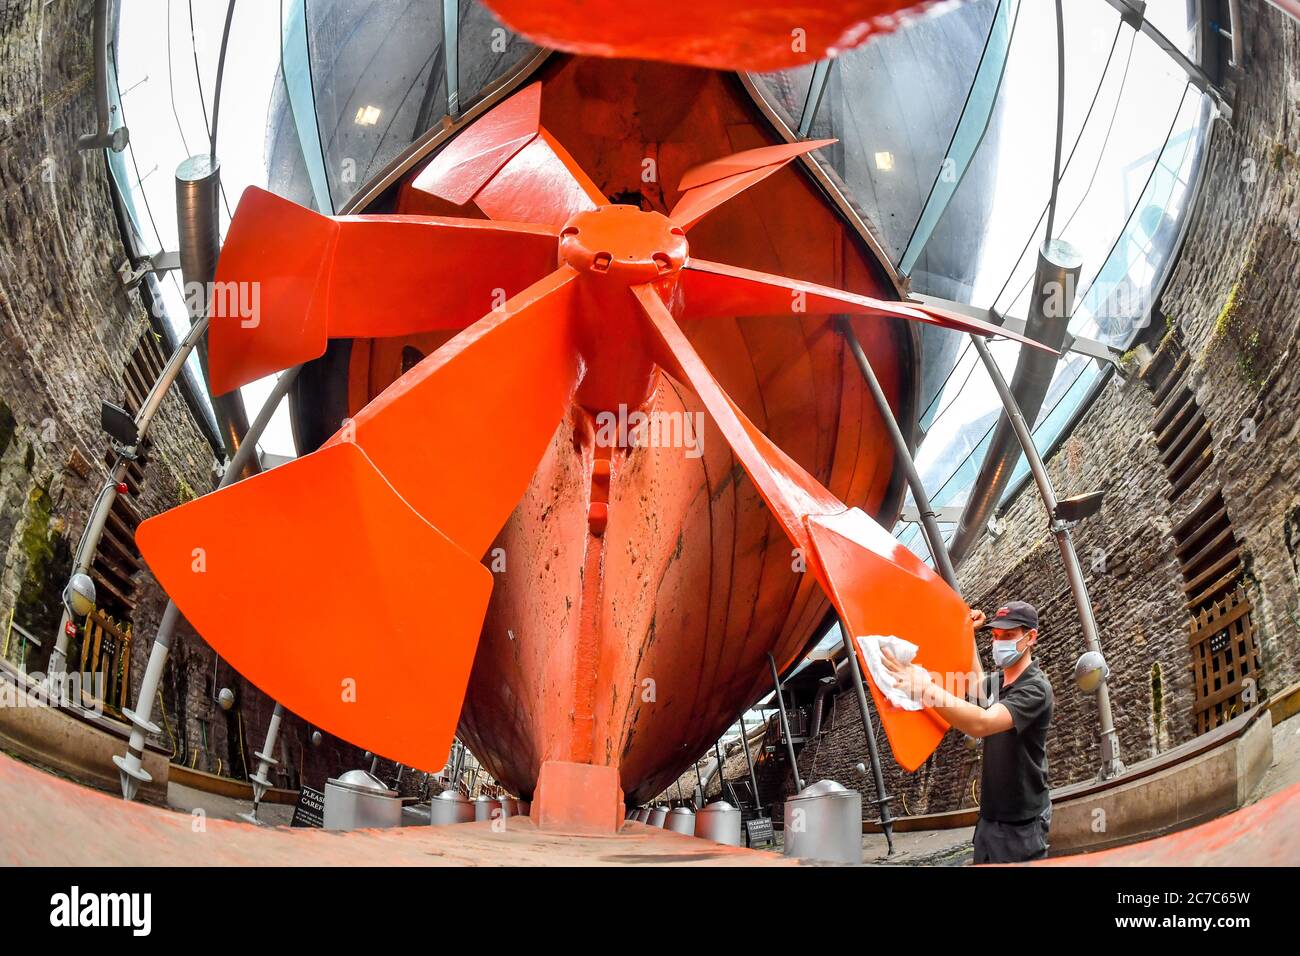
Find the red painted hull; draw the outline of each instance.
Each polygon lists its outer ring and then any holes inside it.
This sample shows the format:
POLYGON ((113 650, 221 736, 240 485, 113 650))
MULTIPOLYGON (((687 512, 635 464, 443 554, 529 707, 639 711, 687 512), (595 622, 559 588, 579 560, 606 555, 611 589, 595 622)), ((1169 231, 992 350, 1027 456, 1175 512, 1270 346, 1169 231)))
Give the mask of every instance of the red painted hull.
MULTIPOLYGON (((558 430, 525 496, 493 546, 500 549, 494 588, 461 718, 460 735, 495 777, 522 797, 531 795, 542 761, 555 760, 617 766, 628 799, 645 799, 674 779, 770 686, 768 651, 783 669, 805 649, 830 607, 811 575, 799 572, 791 545, 707 416, 698 456, 680 447, 617 448, 610 461, 608 527, 598 536, 588 524, 593 459, 598 455, 590 413, 576 407, 558 430)), ((754 424, 840 499, 892 524, 899 501, 892 448, 851 356, 829 319, 781 316, 687 322, 683 329, 716 378, 754 424)), ((557 57, 544 71, 543 123, 610 197, 664 212, 677 198, 676 184, 686 168, 721 155, 779 142, 737 82, 719 73, 647 63, 557 57)), ((811 181, 791 167, 720 209, 690 233, 691 254, 876 296, 889 296, 866 249, 811 181)), ((897 320, 859 318, 856 331, 901 419, 913 416, 914 335, 897 320)), ((427 355, 448 335, 354 342, 350 361, 349 402, 355 412, 401 373, 404 349, 427 355)), ((694 393, 660 374, 649 411, 702 413, 694 393)), ((401 211, 447 212, 403 190, 401 211)))

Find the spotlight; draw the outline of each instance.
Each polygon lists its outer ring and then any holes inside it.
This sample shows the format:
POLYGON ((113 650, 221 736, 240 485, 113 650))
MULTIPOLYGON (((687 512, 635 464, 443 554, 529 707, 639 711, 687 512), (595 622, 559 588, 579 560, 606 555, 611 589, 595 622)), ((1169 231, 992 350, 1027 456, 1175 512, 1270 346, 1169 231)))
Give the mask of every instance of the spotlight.
POLYGON ((217 698, 219 705, 223 711, 229 711, 233 705, 235 700, 235 696, 233 692, 230 688, 222 688, 219 693, 217 698))
POLYGON ((1092 516, 1101 509, 1105 492, 1095 491, 1072 496, 1058 501, 1054 514, 1055 518, 1059 521, 1073 524, 1092 516))
POLYGON ((131 447, 136 445, 139 440, 138 428, 134 419, 129 413, 122 408, 107 401, 101 401, 101 425, 104 431, 124 446, 131 447))
POLYGON ((1098 651, 1088 651, 1083 654, 1076 663, 1074 674, 1075 681, 1079 690, 1086 694, 1095 694, 1108 679, 1110 670, 1102 654, 1098 651))
POLYGON ((92 580, 87 574, 79 572, 73 575, 65 591, 65 602, 74 617, 84 617, 96 606, 96 589, 92 580))

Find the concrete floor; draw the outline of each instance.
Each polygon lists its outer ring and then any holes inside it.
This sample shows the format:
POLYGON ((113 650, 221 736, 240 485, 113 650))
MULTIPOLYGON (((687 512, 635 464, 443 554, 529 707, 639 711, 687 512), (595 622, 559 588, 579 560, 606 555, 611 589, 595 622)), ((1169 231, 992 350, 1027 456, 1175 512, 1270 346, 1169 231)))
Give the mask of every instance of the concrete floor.
MULTIPOLYGON (((864 835, 864 858, 865 862, 893 865, 969 865, 973 858, 973 827, 955 829, 895 833, 893 856, 887 856, 885 838, 880 834, 864 835)), ((1273 763, 1244 806, 1251 806, 1300 782, 1300 717, 1282 722, 1272 728, 1273 746, 1273 763)))
MULTIPOLYGON (((171 809, 190 814, 199 807, 212 819, 246 822, 246 815, 252 811, 251 801, 238 800, 181 785, 169 781, 167 795, 168 805, 171 809)), ((270 803, 261 805, 258 812, 258 819, 262 824, 270 826, 288 826, 292 820, 294 807, 270 803)))
MULTIPOLYGON (((90 789, 0 755, 0 799, 8 809, 0 827, 0 865, 150 865, 166 860, 196 865, 792 865, 779 853, 734 849, 634 823, 626 823, 618 835, 590 836, 541 832, 527 818, 512 817, 503 830, 488 823, 432 828, 418 806, 405 809, 408 827, 343 835, 319 830, 288 828, 292 807, 271 804, 261 808, 261 828, 243 822, 251 804, 172 783, 168 788, 168 809, 124 802, 118 796, 90 789), (49 841, 44 834, 62 832, 68 839, 49 841)), ((1144 843, 1055 861, 1069 865, 1225 864, 1300 864, 1300 720, 1289 720, 1273 728, 1274 761, 1246 808, 1198 827, 1144 843)), ((896 833, 894 854, 887 856, 882 834, 864 834, 863 855, 867 864, 957 866, 970 864, 973 828, 896 833)))
POLYGON ((1300 781, 1300 717, 1295 717, 1274 726, 1272 730, 1273 744, 1273 762, 1253 794, 1247 801, 1247 805, 1257 802, 1276 793, 1300 781))

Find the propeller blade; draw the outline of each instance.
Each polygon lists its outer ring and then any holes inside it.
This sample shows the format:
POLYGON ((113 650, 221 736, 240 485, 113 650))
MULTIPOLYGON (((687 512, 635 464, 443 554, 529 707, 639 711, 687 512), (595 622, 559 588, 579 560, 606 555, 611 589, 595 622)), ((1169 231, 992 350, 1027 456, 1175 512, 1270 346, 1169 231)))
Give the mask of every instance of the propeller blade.
POLYGON ((537 137, 509 161, 474 197, 475 204, 491 219, 548 224, 560 229, 577 213, 595 209, 609 202, 573 158, 546 130, 542 129, 537 137))
POLYGON ((461 205, 473 201, 490 219, 563 226, 574 214, 608 204, 605 197, 568 152, 540 124, 540 81, 528 86, 470 125, 429 163, 413 181, 413 188, 461 205))
POLYGON ((333 220, 254 186, 247 188, 240 199, 218 261, 209 308, 210 322, 207 334, 210 386, 214 397, 324 353, 328 337, 325 298, 328 272, 339 230, 333 220))
POLYGON ((833 138, 794 142, 746 150, 697 165, 686 172, 679 183, 678 190, 684 192, 732 176, 771 166, 779 166, 802 154, 838 142, 833 138))
MULTIPOLYGON (((961 673, 969 669, 972 638, 968 610, 947 584, 859 509, 849 509, 764 435, 736 407, 699 358, 654 288, 645 284, 632 289, 649 323, 651 340, 661 367, 695 391, 784 531, 806 560, 852 636, 896 634, 918 644, 917 662, 932 670, 958 663, 961 673), (916 616, 916 607, 927 607, 926 619, 908 624, 907 615, 916 616), (932 618, 928 609, 938 609, 932 618)), ((888 704, 872 684, 882 722, 900 765, 912 771, 934 750, 947 726, 928 710, 905 711, 888 704)), ((855 640, 864 675, 869 673, 855 640)))
POLYGON ((324 216, 254 186, 242 196, 220 257, 214 287, 209 334, 209 363, 213 391, 216 395, 323 354, 329 338, 398 336, 439 329, 465 328, 507 297, 520 291, 555 268, 558 231, 544 226, 427 216, 324 216))
POLYGON ((681 273, 682 320, 688 320, 724 316, 796 314, 825 315, 842 313, 888 315, 982 336, 1001 336, 1055 355, 1059 353, 1043 343, 987 322, 933 305, 880 299, 847 292, 816 284, 691 257, 681 273))
POLYGON ((579 274, 565 266, 533 285, 443 345, 382 392, 325 444, 329 446, 354 440, 411 506, 475 559, 483 555, 521 497, 568 407, 581 370, 575 328, 579 274))
POLYGON ((684 229, 688 229, 715 208, 781 169, 797 156, 836 142, 834 138, 785 144, 749 150, 696 166, 687 172, 679 185, 682 194, 668 217, 684 229))
POLYGON ((541 82, 535 82, 527 86, 469 125, 432 159, 412 182, 414 187, 459 205, 464 205, 517 153, 537 137, 540 127, 541 82))
POLYGON ((876 34, 892 31, 902 19, 900 13, 928 8, 935 0, 841 0, 835 3, 792 3, 787 0, 700 0, 687 4, 638 5, 612 0, 484 0, 506 26, 541 46, 587 55, 672 62, 720 70, 762 72, 791 68, 841 54, 876 34))
MULTIPOLYGON (((838 515, 809 516, 807 523, 822 574, 822 583, 840 615, 869 688, 896 761, 905 771, 914 771, 934 752, 949 726, 934 710, 904 711, 890 704, 871 678, 859 638, 874 635, 895 635, 918 645, 915 663, 941 675, 969 674, 974 636, 967 605, 936 573, 861 510, 854 507, 838 515), (926 608, 923 617, 915 612, 918 607, 926 608)), ((961 694, 950 679, 948 689, 961 694)))
POLYGON ((406 765, 432 770, 444 763, 456 728, 492 584, 491 573, 410 508, 356 445, 339 443, 144 521, 135 539, 154 574, 185 617, 217 652, 262 691, 328 732, 406 765))

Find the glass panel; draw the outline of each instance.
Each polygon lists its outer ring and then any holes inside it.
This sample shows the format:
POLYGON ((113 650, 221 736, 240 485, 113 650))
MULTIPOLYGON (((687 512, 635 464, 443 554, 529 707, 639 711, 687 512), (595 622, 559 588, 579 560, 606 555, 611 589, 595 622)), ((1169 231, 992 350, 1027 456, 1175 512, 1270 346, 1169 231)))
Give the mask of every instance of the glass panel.
MULTIPOLYGON (((188 4, 163 0, 142 0, 119 7, 117 41, 110 63, 110 99, 116 102, 121 123, 130 130, 129 146, 121 153, 107 152, 110 174, 122 198, 138 242, 138 252, 149 255, 178 250, 174 171, 190 154, 209 151, 208 117, 225 10, 224 5, 198 5, 191 16, 188 4)), ((189 331, 190 320, 179 270, 158 276, 161 316, 179 342, 189 331)), ((184 373, 202 402, 207 398, 197 354, 190 355, 184 373)))
MULTIPOLYGON (((1154 295, 1170 264, 1183 216, 1188 212, 1195 167, 1209 116, 1209 100, 1185 88, 1173 132, 1158 155, 1158 160, 1148 170, 1145 186, 1095 280, 1080 290, 1080 300, 1070 326, 1073 335, 1098 339, 1116 349, 1125 349, 1148 322, 1154 295)), ((1101 377, 1097 364, 1075 355, 1060 364, 1034 428, 1035 444, 1045 452, 1063 435, 1067 424, 1101 377)), ((1010 496, 1029 469, 1021 456, 1003 500, 1010 496)))
MULTIPOLYGON (((999 125, 983 143, 974 167, 985 170, 981 180, 968 177, 959 184, 954 203, 965 201, 978 215, 944 217, 929 241, 943 250, 978 249, 978 262, 963 264, 964 272, 975 271, 965 301, 988 307, 1019 260, 1032 265, 1044 226, 1045 210, 1051 195, 1057 109, 1057 46, 1054 4, 1023 4, 1018 17, 999 102, 999 125)), ((1073 149, 1082 132, 1100 118, 1095 105, 1108 78, 1121 76, 1117 68, 1119 16, 1108 5, 1069 5, 1066 10, 1064 111, 1062 124, 1063 178, 1083 167, 1080 152, 1073 149)), ((939 263, 928 257, 929 269, 949 268, 954 255, 939 263)), ((1111 88, 1119 89, 1118 77, 1111 88)))
MULTIPOLYGON (((110 86, 116 90, 120 115, 130 130, 130 145, 122 154, 108 153, 110 171, 138 238, 141 253, 178 250, 174 171, 190 155, 208 152, 217 68, 226 9, 226 4, 190 4, 181 0, 136 0, 121 5, 110 86)), ((231 211, 247 185, 268 183, 262 149, 268 140, 267 105, 286 101, 280 72, 280 3, 235 5, 228 48, 228 69, 224 70, 218 142, 223 198, 219 208, 221 229, 227 228, 231 211)), ((158 277, 159 307, 178 340, 189 331, 189 319, 181 274, 174 270, 158 277)), ((294 454, 285 411, 280 412, 263 438, 262 447, 280 454, 294 454)), ((207 398, 196 353, 186 363, 186 374, 203 400, 207 398)), ((303 174, 295 181, 308 182, 290 112, 285 109, 294 157, 303 174)), ((311 205, 310 188, 294 199, 311 205)))
MULTIPOLYGON (((1077 155, 1079 159, 1066 170, 1059 192, 1056 235, 1072 244, 1084 258, 1081 288, 1090 282, 1105 262, 1118 233, 1133 210, 1182 109, 1187 78, 1149 38, 1124 28, 1132 44, 1121 92, 1108 116, 1094 109, 1077 155)), ((1027 313, 1034 264, 1027 255, 1016 264, 1014 280, 997 294, 997 308, 1022 317, 1027 313)))
POLYGON ((459 0, 459 64, 460 100, 462 111, 480 100, 486 88, 496 80, 512 71, 537 51, 537 47, 505 28, 486 7, 476 0, 459 0))
POLYGON ((797 130, 807 97, 814 66, 810 64, 789 70, 750 74, 753 80, 765 99, 792 131, 797 130))
POLYGON ((1200 62, 1197 54, 1199 27, 1199 0, 1146 0, 1145 9, 1145 19, 1194 62, 1200 62))
POLYGON ((1128 219, 1092 283, 1080 289, 1080 302, 1070 328, 1074 334, 1095 338, 1121 349, 1126 346, 1148 315, 1155 289, 1168 267, 1190 196, 1190 182, 1206 117, 1207 103, 1188 86, 1172 131, 1155 164, 1136 162, 1127 170, 1131 187, 1142 190, 1130 210, 1128 219), (1136 176, 1145 171, 1145 183, 1136 184, 1136 176))
MULTIPOLYGON (((984 155, 992 153, 996 147, 1000 94, 1011 58, 1011 49, 1021 12, 1019 0, 1002 0, 996 11, 973 83, 947 153, 937 169, 927 201, 899 263, 900 271, 911 276, 917 269, 936 229, 961 185, 972 169, 972 162, 992 129, 994 137, 984 155)), ((973 180, 983 186, 984 176, 974 176, 973 180)), ((922 264, 922 273, 937 271, 922 264)))
MULTIPOLYGON (((901 258, 949 148, 998 8, 997 0, 979 0, 924 17, 893 33, 879 36, 833 60, 818 113, 808 135, 813 138, 835 138, 840 141, 815 156, 872 230, 892 262, 901 258)), ((922 367, 921 400, 929 404, 961 344, 960 337, 933 326, 921 329, 922 354, 927 358, 922 367)), ((790 91, 782 108, 797 124, 811 69, 789 79, 790 91)), ((974 264, 973 249, 964 248, 948 258, 974 264)), ((956 297, 958 286, 921 289, 956 297)))
POLYGON ((900 259, 942 166, 969 91, 997 9, 996 0, 983 0, 916 20, 905 29, 877 37, 834 60, 821 104, 809 137, 840 139, 839 143, 817 155, 834 168, 856 208, 873 226, 892 262, 900 259))
MULTIPOLYGON (((1061 176, 1054 232, 1058 237, 1072 218, 1080 195, 1086 194, 1094 183, 1098 165, 1115 133, 1115 116, 1129 77, 1135 33, 1107 10, 1092 18, 1094 29, 1079 29, 1077 7, 1066 7, 1067 50, 1066 117, 1063 124, 1061 176), (1071 64, 1090 63, 1101 64, 1088 86, 1076 81, 1071 64)), ((1009 230, 1005 252, 1019 255, 1008 272, 1009 257, 1004 257, 999 265, 987 264, 989 271, 1004 278, 995 291, 989 282, 980 282, 976 295, 980 305, 991 305, 1003 313, 1023 317, 1028 305, 1014 299, 1021 294, 1027 294, 1037 262, 1037 252, 1045 234, 1050 195, 1050 174, 1030 198, 1026 211, 1036 212, 1036 217, 1021 216, 1019 233, 1009 230)))
MULTIPOLYGON (((306 0, 306 26, 312 87, 326 178, 335 209, 343 205, 350 196, 425 130, 446 114, 445 68, 442 51, 442 0, 306 0)), ((294 75, 286 48, 285 68, 295 111, 294 75)))

